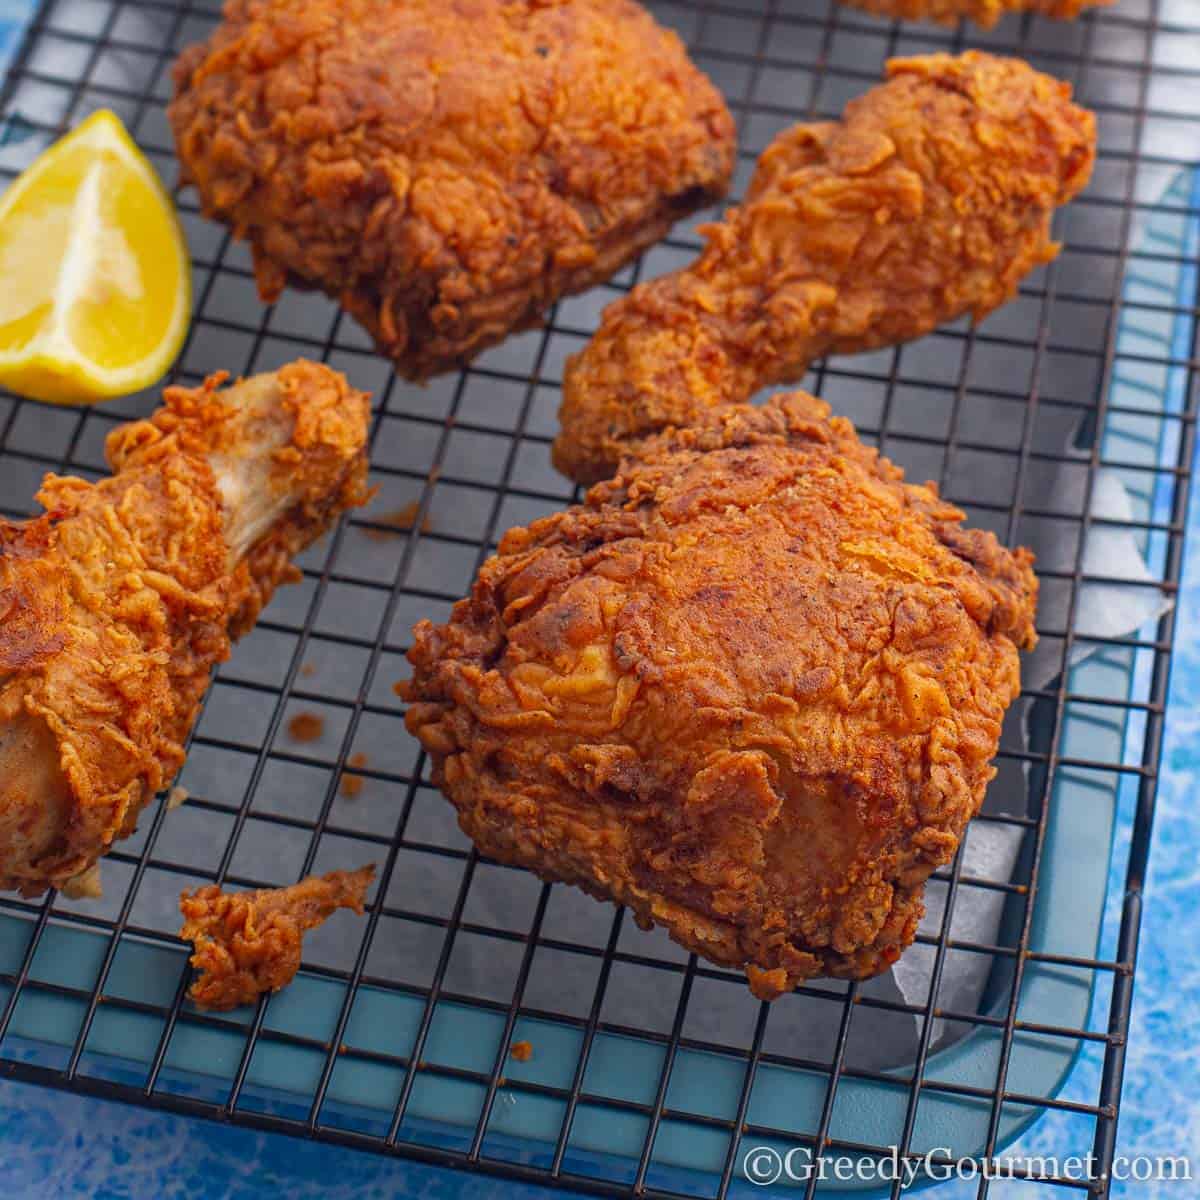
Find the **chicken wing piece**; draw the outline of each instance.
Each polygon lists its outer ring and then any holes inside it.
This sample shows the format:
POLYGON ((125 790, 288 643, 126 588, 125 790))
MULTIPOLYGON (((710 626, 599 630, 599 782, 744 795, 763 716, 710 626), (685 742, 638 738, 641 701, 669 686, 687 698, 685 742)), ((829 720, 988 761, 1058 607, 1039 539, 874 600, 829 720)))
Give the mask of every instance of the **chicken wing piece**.
POLYGON ((1008 12, 1029 12, 1059 20, 1075 19, 1086 8, 1110 5, 1114 0, 839 0, 844 4, 861 9, 879 16, 910 20, 929 20, 950 25, 965 17, 984 28, 991 28, 1008 12))
POLYGON ((724 195, 734 164, 734 125, 720 93, 688 59, 682 43, 630 0, 226 0, 224 22, 206 44, 187 49, 175 67, 176 94, 169 111, 185 180, 197 185, 205 211, 251 242, 260 296, 273 301, 287 283, 323 289, 359 320, 405 376, 419 379, 449 369, 517 330, 537 324, 554 300, 604 280, 683 217, 724 195))
POLYGON ((684 424, 698 408, 747 399, 761 386, 796 381, 820 355, 863 351, 912 339, 968 312, 976 321, 1013 296, 1021 277, 1058 253, 1048 233, 1054 208, 1072 198, 1088 180, 1094 157, 1095 119, 1069 101, 1069 88, 1016 61, 972 52, 890 61, 888 82, 849 104, 841 122, 799 125, 780 135, 761 157, 744 204, 705 230, 706 248, 690 267, 641 285, 608 308, 592 343, 568 362, 554 462, 568 476, 584 484, 610 475, 630 442, 666 426, 684 424))
POLYGON ((254 1001, 261 993, 278 991, 292 981, 300 966, 303 934, 327 920, 339 908, 350 908, 361 916, 366 894, 376 872, 373 864, 354 871, 334 871, 320 877, 309 877, 287 888, 228 893, 214 884, 180 895, 180 908, 185 920, 179 936, 195 943, 190 962, 198 973, 187 994, 201 1009, 225 1011, 254 1001))
POLYGON ((290 558, 327 529, 342 510, 365 501, 367 398, 326 367, 299 362, 219 391, 220 375, 196 389, 169 388, 152 418, 119 427, 108 437, 107 454, 114 473, 98 483, 48 474, 37 497, 46 514, 22 524, 0 521, 0 887, 34 896, 83 872, 135 827, 140 810, 175 774, 213 666, 228 657, 231 639, 249 631, 277 584, 299 577, 290 558))
POLYGON ((1018 648, 1033 646, 1036 584, 1028 551, 1007 552, 990 533, 962 528, 963 514, 859 442, 850 424, 800 392, 759 408, 735 406, 702 414, 698 427, 651 439, 612 481, 593 487, 584 504, 509 532, 443 627, 423 622, 414 629, 406 722, 432 758, 435 780, 458 810, 459 825, 485 854, 630 906, 642 926, 663 925, 678 943, 716 963, 745 967, 754 994, 770 1000, 812 975, 864 978, 887 968, 915 936, 928 874, 950 860, 991 779, 1004 710, 1019 691, 1018 648))

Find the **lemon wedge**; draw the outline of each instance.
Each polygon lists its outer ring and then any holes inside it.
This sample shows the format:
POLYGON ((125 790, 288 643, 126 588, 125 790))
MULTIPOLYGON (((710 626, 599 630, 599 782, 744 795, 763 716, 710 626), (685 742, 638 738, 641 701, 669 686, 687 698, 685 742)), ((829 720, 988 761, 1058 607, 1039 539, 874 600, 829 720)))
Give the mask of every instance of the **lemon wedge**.
POLYGON ((173 206, 158 176, 113 112, 99 111, 41 154, 0 199, 0 385, 25 396, 52 402, 83 404, 145 388, 164 375, 183 343, 191 309, 189 253, 173 206))

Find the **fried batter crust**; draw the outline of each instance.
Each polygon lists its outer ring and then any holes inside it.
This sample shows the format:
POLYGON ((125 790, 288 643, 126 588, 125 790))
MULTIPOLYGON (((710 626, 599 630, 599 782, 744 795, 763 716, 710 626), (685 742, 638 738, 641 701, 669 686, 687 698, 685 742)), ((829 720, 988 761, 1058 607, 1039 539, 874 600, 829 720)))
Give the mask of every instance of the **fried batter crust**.
POLYGON ((334 871, 320 877, 309 877, 287 888, 227 893, 215 884, 180 894, 180 908, 185 920, 179 936, 195 943, 190 962, 198 973, 188 992, 190 998, 202 1009, 225 1011, 254 1001, 261 993, 278 991, 292 981, 300 966, 304 932, 321 924, 339 908, 350 908, 361 916, 366 894, 376 872, 373 864, 354 871, 334 871))
POLYGON ((841 122, 799 125, 778 136, 761 157, 744 204, 704 231, 707 246, 691 267, 640 285, 607 309, 592 343, 568 362, 554 462, 567 476, 584 483, 608 477, 633 440, 667 426, 685 424, 697 409, 748 398, 762 386, 797 381, 812 360, 829 353, 852 353, 909 340, 968 312, 976 321, 1013 296, 1021 277, 1058 253, 1048 234, 1054 208, 1073 197, 1090 177, 1096 139, 1093 115, 1070 103, 1070 88, 1017 61, 972 52, 889 61, 889 81, 848 104, 841 122))
POLYGON ((703 414, 699 428, 651 439, 611 482, 594 486, 583 505, 509 531, 445 626, 423 621, 414 629, 406 722, 432 758, 435 780, 458 810, 459 824, 485 854, 630 906, 640 925, 661 924, 678 943, 714 962, 745 968, 754 994, 770 1000, 812 975, 864 978, 887 968, 914 938, 928 874, 949 861, 991 778, 1004 710, 1019 691, 1018 647, 1033 646, 1036 584, 1028 551, 1005 551, 990 533, 962 528, 963 513, 940 500, 933 485, 912 486, 820 401, 799 392, 759 408, 739 406, 703 414))
POLYGON ((360 321, 403 374, 418 379, 449 369, 517 329, 536 324, 555 299, 603 281, 679 219, 725 193, 734 160, 734 125, 719 93, 689 61, 681 41, 628 0, 226 0, 224 22, 206 44, 188 48, 175 67, 176 96, 169 110, 185 181, 196 183, 206 212, 251 242, 260 296, 273 301, 287 282, 326 290, 360 321))
POLYGON ((234 516, 225 508, 213 465, 249 454, 260 432, 239 419, 239 406, 217 391, 219 374, 197 389, 169 388, 153 417, 114 429, 105 447, 114 474, 96 483, 48 474, 37 496, 46 514, 25 523, 0 522, 0 886, 32 897, 77 875, 134 828, 141 809, 180 769, 184 743, 215 664, 229 657, 230 639, 248 630, 277 585, 297 576, 290 558, 319 535, 344 508, 365 500, 367 400, 330 369, 302 361, 236 386, 252 397, 271 389, 272 410, 286 422, 281 444, 270 452, 267 477, 257 481, 266 496, 278 491, 288 498, 287 511, 234 560, 225 529, 234 516))
POLYGON ((1084 9, 1109 5, 1114 0, 839 0, 845 4, 880 16, 911 20, 929 20, 944 24, 952 24, 963 18, 969 19, 984 28, 991 28, 1007 13, 1031 12, 1058 20, 1075 19, 1084 9))

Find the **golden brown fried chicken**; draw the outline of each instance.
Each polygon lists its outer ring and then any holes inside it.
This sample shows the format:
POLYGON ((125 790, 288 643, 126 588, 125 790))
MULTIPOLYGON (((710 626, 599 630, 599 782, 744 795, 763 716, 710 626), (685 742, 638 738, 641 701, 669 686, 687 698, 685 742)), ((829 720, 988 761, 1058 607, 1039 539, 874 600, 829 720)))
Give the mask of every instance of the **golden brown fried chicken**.
POLYGON ((844 4, 867 11, 879 16, 911 20, 929 20, 951 25, 964 17, 985 28, 991 28, 1007 13, 1029 12, 1059 20, 1075 19, 1086 8, 1110 5, 1114 0, 839 0, 844 4))
POLYGON ((745 968, 754 994, 770 1000, 810 976, 868 977, 888 967, 915 936, 928 874, 949 861, 991 778, 1004 711, 1019 689, 1018 648, 1033 645, 1036 584, 1027 551, 1007 552, 990 533, 962 528, 963 514, 859 442, 850 424, 799 392, 759 408, 736 406, 706 413, 697 428, 651 439, 612 481, 592 488, 584 504, 508 532, 447 625, 419 624, 414 631, 406 723, 432 757, 435 780, 457 808, 460 825, 485 854, 628 905, 641 925, 662 924, 678 943, 715 962, 745 968))
POLYGON ((185 920, 179 936, 195 943, 190 962, 198 973, 187 994, 202 1009, 225 1011, 254 1001, 261 993, 278 991, 292 981, 300 966, 303 933, 321 924, 339 908, 349 908, 362 915, 366 893, 375 875, 374 865, 351 871, 334 871, 320 877, 310 877, 286 888, 227 893, 215 884, 180 894, 180 908, 185 920))
POLYGON ((277 584, 299 577, 290 558, 326 530, 342 510, 365 500, 367 399, 333 370, 299 361, 219 391, 220 375, 196 389, 169 388, 152 418, 119 427, 108 437, 107 454, 114 473, 96 484, 48 474, 37 497, 46 514, 22 524, 0 521, 0 888, 36 895, 81 873, 134 828, 141 809, 174 776, 213 666, 228 657, 231 639, 249 631, 277 584))
POLYGON ((717 90, 690 62, 680 41, 629 0, 226 0, 224 22, 207 44, 186 50, 175 68, 176 95, 169 111, 185 179, 198 187, 205 210, 251 242, 260 295, 274 301, 286 283, 323 289, 355 316, 404 375, 421 379, 464 361, 514 330, 534 325, 556 299, 607 278, 682 217, 724 194, 734 162, 734 124, 717 90))
POLYGON ((686 424, 695 410, 747 398, 762 386, 798 380, 812 360, 829 353, 851 353, 909 340, 968 312, 977 320, 1013 296, 1022 276, 1058 253, 1048 234, 1054 208, 1072 198, 1088 180, 1094 155, 1094 118, 1069 101, 1069 88, 1019 62, 973 52, 890 61, 888 82, 849 104, 841 122, 797 126, 779 136, 763 154, 743 205, 706 230, 706 248, 690 267, 641 285, 607 309, 595 338, 567 367, 555 463, 579 483, 608 477, 631 441, 667 426, 686 424))

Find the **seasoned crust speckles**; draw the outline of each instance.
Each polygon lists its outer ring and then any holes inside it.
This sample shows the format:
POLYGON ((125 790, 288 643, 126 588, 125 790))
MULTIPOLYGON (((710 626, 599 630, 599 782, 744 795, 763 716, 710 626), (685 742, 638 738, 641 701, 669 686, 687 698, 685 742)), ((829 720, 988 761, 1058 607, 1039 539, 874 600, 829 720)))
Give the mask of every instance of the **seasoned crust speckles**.
POLYGON ((734 124, 717 89, 689 61, 681 41, 629 0, 226 0, 223 22, 207 43, 187 49, 175 66, 176 96, 168 109, 186 182, 197 185, 205 210, 250 242, 261 297, 274 301, 286 284, 319 288, 341 301, 405 375, 419 379, 452 367, 516 330, 537 323, 556 298, 602 282, 684 216, 724 194, 734 163, 734 124))
POLYGON ((817 973, 861 978, 886 968, 914 938, 926 876, 949 859, 990 778, 1004 710, 1019 689, 1017 648, 1033 645, 1036 584, 1026 551, 1007 552, 987 533, 962 529, 962 515, 927 486, 911 486, 821 402, 797 393, 756 409, 744 405, 707 413, 696 428, 658 436, 579 506, 508 532, 447 624, 415 627, 407 724, 433 758, 435 779, 456 807, 462 827, 485 853, 629 905, 640 922, 664 925, 678 942, 716 962, 744 967, 757 994, 768 998, 817 973))

